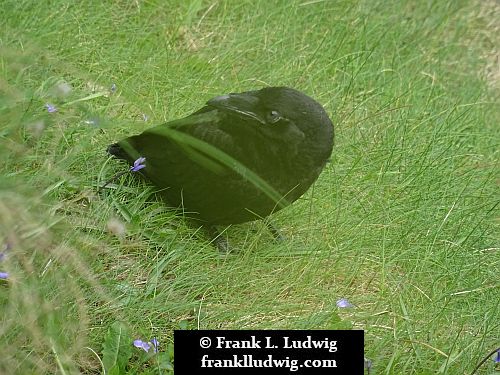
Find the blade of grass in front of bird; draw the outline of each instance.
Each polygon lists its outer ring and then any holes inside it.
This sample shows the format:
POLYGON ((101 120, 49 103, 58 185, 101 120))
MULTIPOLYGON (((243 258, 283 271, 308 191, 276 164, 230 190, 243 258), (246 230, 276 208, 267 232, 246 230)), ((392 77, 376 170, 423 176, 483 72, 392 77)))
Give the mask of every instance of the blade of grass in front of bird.
MULTIPOLYGON (((221 168, 217 166, 214 160, 239 174, 250 182, 275 202, 281 208, 286 207, 289 203, 286 199, 264 180, 254 172, 235 159, 216 147, 192 136, 174 129, 173 127, 182 126, 182 120, 171 124, 174 126, 157 126, 147 131, 168 137, 175 142, 181 145, 188 152, 192 151, 193 159, 199 163, 203 164, 216 172, 220 172, 221 168)), ((134 158, 141 156, 131 145, 126 145, 124 141, 121 145, 134 158)))

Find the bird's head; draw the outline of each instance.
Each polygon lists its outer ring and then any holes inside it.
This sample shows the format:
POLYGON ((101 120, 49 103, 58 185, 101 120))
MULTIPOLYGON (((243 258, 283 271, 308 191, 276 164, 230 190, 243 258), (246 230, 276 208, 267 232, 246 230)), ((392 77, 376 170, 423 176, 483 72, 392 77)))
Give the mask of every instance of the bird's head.
POLYGON ((322 147, 326 153, 330 154, 333 143, 333 125, 322 105, 308 96, 294 89, 283 87, 268 87, 260 90, 229 94, 216 97, 207 102, 208 106, 216 108, 228 117, 233 117, 240 121, 227 122, 236 131, 242 131, 241 127, 250 128, 244 130, 254 133, 259 133, 267 138, 293 145, 304 144, 322 147))

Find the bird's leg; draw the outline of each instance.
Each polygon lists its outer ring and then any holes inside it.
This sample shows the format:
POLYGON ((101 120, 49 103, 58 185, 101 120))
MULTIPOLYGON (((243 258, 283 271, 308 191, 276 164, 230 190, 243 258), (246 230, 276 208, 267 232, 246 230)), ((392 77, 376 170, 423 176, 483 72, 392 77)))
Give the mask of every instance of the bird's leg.
POLYGON ((231 249, 228 242, 223 234, 220 233, 214 225, 209 224, 205 226, 212 241, 216 246, 219 250, 220 252, 224 253, 228 253, 232 250, 231 249))
POLYGON ((275 241, 279 242, 283 242, 285 239, 285 238, 281 233, 279 229, 269 220, 265 220, 265 223, 268 229, 272 235, 275 241))

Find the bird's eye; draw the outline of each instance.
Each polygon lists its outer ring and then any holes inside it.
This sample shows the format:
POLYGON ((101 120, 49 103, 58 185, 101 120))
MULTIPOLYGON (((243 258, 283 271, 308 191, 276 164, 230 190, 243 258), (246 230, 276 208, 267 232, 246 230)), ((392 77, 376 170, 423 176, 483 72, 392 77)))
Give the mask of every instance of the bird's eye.
POLYGON ((281 118, 281 116, 277 111, 273 110, 269 112, 267 116, 267 121, 268 123, 273 124, 280 120, 281 118))

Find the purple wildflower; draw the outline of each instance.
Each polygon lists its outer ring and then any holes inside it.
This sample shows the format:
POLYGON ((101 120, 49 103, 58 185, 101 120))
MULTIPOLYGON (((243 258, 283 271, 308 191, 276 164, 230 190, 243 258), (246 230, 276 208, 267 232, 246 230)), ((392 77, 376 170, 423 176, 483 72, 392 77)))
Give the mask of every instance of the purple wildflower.
POLYGON ((135 340, 134 339, 133 345, 138 348, 142 349, 147 352, 149 352, 149 350, 151 347, 150 343, 145 342, 139 339, 135 340))
POLYGON ((156 338, 152 338, 150 342, 153 346, 154 348, 154 352, 157 353, 158 353, 159 342, 158 341, 156 338))
POLYGON ((0 272, 0 279, 4 279, 4 280, 8 278, 9 276, 9 274, 5 272, 0 272))
POLYGON ((342 298, 336 302, 337 307, 342 308, 350 308, 354 307, 346 298, 342 298))
POLYGON ((496 363, 500 363, 500 350, 499 348, 496 352, 496 357, 495 355, 494 362, 496 363))
POLYGON ((364 368, 367 369, 367 373, 370 374, 372 366, 372 361, 369 359, 365 357, 364 360, 364 368))
POLYGON ((130 171, 131 172, 136 172, 146 167, 145 163, 146 159, 145 157, 139 157, 139 158, 135 160, 133 165, 130 167, 128 171, 126 170, 118 173, 102 185, 99 189, 99 191, 105 187, 113 181, 122 176, 130 171))
POLYGON ((45 105, 45 106, 47 110, 49 113, 53 113, 57 112, 57 108, 53 105, 48 103, 46 104, 45 105))
POLYGON ((139 339, 134 340, 133 344, 134 346, 147 352, 149 352, 152 346, 153 348, 154 353, 158 353, 159 342, 155 337, 148 342, 145 342, 139 339))
POLYGON ((134 161, 134 165, 130 167, 130 171, 135 172, 136 172, 145 167, 146 166, 145 164, 146 158, 144 157, 139 157, 138 159, 134 161))

